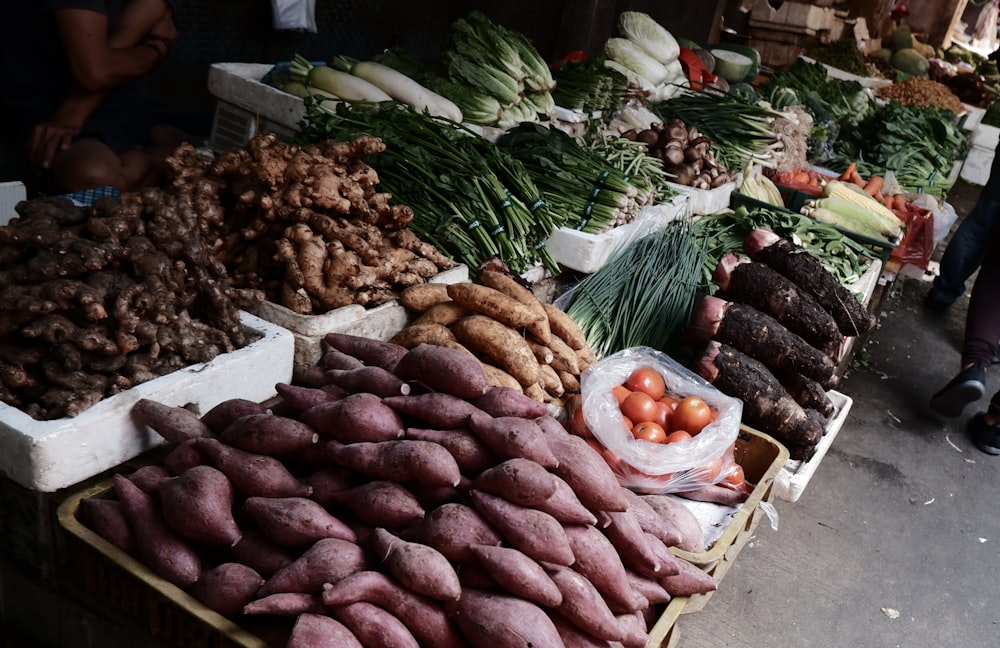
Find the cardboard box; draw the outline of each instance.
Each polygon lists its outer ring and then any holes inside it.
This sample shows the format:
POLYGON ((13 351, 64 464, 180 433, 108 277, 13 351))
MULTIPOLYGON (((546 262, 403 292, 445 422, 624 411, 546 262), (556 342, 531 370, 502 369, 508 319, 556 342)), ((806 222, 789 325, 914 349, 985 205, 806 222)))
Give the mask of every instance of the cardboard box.
POLYGON ((135 423, 130 415, 132 405, 141 398, 148 398, 170 405, 185 406, 200 415, 224 400, 238 396, 262 402, 276 395, 274 383, 290 381, 292 375, 293 341, 291 332, 248 313, 241 313, 241 319, 246 329, 262 334, 259 339, 236 351, 219 355, 209 362, 196 364, 146 382, 103 400, 74 417, 47 421, 37 420, 15 407, 0 402, 0 475, 29 489, 50 492, 78 483, 163 444, 164 440, 156 433, 135 423))

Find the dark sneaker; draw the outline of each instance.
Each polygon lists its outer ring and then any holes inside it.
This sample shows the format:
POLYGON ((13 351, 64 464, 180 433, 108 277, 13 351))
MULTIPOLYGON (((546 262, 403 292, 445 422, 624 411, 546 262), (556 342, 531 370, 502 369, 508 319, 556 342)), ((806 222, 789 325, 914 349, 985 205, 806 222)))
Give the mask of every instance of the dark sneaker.
POLYGON ((929 291, 926 295, 923 303, 926 309, 935 313, 945 313, 953 302, 943 300, 935 296, 929 291))
POLYGON ((954 418, 961 416, 964 406, 977 400, 982 397, 985 391, 985 365, 977 364, 962 371, 941 390, 932 396, 929 403, 931 409, 945 417, 954 418))
POLYGON ((1000 455, 1000 425, 992 425, 987 424, 983 413, 978 413, 972 418, 968 422, 967 428, 975 445, 982 451, 991 455, 1000 455))

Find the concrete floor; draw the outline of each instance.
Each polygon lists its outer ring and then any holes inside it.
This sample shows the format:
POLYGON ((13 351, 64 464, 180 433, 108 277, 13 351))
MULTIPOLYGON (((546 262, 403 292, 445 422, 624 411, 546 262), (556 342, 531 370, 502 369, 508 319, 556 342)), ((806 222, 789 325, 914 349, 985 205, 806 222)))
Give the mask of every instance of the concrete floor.
MULTIPOLYGON (((967 408, 960 419, 942 420, 927 407, 928 398, 956 374, 968 297, 964 297, 944 315, 930 314, 921 304, 932 276, 897 278, 882 305, 878 327, 855 357, 838 390, 855 400, 847 420, 798 501, 775 501, 779 517, 777 531, 763 521, 703 610, 680 617, 677 623, 681 648, 846 648, 986 647, 1000 645, 1000 608, 995 600, 1000 588, 994 570, 1000 557, 1000 517, 997 513, 996 485, 1000 483, 1000 459, 980 452, 966 436, 965 423, 1000 387, 1000 370, 988 375, 986 398, 967 408)), ((948 199, 960 215, 968 212, 979 188, 960 184, 948 199)))

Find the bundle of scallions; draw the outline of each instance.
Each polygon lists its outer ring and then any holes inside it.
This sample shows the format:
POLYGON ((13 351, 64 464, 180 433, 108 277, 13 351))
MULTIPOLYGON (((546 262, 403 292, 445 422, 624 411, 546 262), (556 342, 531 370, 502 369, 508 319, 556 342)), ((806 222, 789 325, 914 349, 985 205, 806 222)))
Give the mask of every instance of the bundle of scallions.
POLYGON ((642 206, 655 200, 656 191, 647 178, 628 176, 595 151, 587 148, 566 132, 531 122, 524 122, 503 134, 496 142, 497 146, 521 162, 539 189, 551 212, 563 219, 567 227, 590 233, 596 233, 633 220, 642 206))
POLYGON ((680 349, 680 336, 689 319, 697 294, 703 252, 690 233, 687 221, 674 221, 662 229, 651 232, 626 243, 614 253, 604 265, 581 281, 568 295, 568 304, 562 308, 581 326, 589 345, 600 358, 630 347, 647 346, 670 353, 680 349))
POLYGON ((772 125, 775 118, 782 116, 781 112, 762 104, 751 104, 726 93, 689 88, 666 101, 651 105, 650 109, 665 122, 672 118, 678 118, 686 124, 697 127, 702 134, 709 137, 715 158, 728 170, 742 169, 751 163, 771 167, 773 152, 781 148, 782 144, 772 125))
POLYGON ((375 136, 382 140, 387 149, 365 160, 378 173, 380 190, 390 193, 394 201, 412 207, 415 216, 408 226, 420 237, 471 268, 477 268, 492 257, 498 257, 516 272, 522 272, 540 262, 554 274, 560 270, 543 243, 562 223, 554 220, 538 188, 519 162, 491 142, 453 121, 416 112, 411 106, 395 103, 382 103, 378 110, 342 103, 333 108, 306 100, 306 117, 296 139, 297 143, 308 144, 327 140, 350 141, 361 135, 375 136))

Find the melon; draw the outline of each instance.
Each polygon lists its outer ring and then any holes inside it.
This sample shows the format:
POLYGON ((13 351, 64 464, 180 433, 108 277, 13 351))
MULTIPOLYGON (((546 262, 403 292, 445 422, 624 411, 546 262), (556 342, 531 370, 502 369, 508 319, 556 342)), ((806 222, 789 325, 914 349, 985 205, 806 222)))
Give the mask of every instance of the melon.
POLYGON ((715 66, 714 73, 732 83, 736 83, 744 80, 754 67, 754 63, 747 55, 732 51, 720 49, 712 49, 711 52, 715 59, 715 66))
POLYGON ((929 69, 929 62, 926 57, 911 48, 904 48, 896 52, 892 57, 890 62, 893 67, 912 76, 927 76, 929 69))
POLYGON ((908 26, 903 25, 894 30, 890 36, 886 44, 893 52, 897 52, 903 49, 911 49, 913 46, 913 39, 911 31, 908 26))

